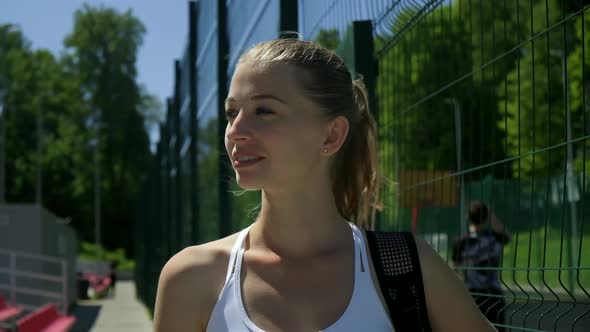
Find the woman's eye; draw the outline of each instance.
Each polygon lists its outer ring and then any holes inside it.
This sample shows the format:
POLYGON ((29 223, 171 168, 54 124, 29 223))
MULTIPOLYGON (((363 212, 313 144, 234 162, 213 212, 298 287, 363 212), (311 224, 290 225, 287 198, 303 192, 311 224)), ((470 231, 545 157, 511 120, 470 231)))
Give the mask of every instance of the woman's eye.
POLYGON ((232 109, 229 109, 225 111, 225 114, 226 120, 232 119, 236 117, 237 115, 237 111, 232 109))
MULTIPOLYGON (((225 117, 227 121, 232 120, 238 116, 239 111, 232 109, 227 109, 225 112, 225 117)), ((256 115, 260 115, 275 114, 275 112, 271 110, 264 108, 260 108, 260 107, 255 109, 255 113, 256 115)))
POLYGON ((257 108, 256 110, 256 114, 274 114, 275 112, 271 110, 264 108, 257 108))

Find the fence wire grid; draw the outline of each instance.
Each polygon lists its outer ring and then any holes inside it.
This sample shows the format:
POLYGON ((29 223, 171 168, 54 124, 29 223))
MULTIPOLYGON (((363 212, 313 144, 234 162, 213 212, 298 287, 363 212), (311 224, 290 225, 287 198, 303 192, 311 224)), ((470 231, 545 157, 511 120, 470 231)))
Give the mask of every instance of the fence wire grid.
MULTIPOLYGON (((426 240, 451 264, 454 242, 468 231, 467 211, 471 201, 484 202, 510 233, 511 239, 501 250, 499 267, 477 268, 498 271, 502 291, 496 294, 475 291, 471 292, 482 310, 494 310, 496 328, 508 331, 590 331, 590 238, 587 152, 590 134, 590 13, 590 0, 328 0, 267 0, 254 3, 228 0, 189 2, 189 30, 186 49, 173 67, 177 78, 168 106, 168 114, 150 176, 146 180, 136 225, 138 294, 152 307, 159 271, 169 257, 185 246, 206 242, 241 229, 250 222, 260 196, 253 192, 237 197, 232 193, 238 190, 223 158, 223 119, 219 109, 240 53, 257 42, 279 37, 282 30, 298 31, 304 39, 317 41, 346 56, 351 50, 346 45, 354 21, 370 21, 372 28, 373 59, 376 67, 373 99, 379 130, 379 157, 387 180, 383 190, 384 209, 377 227, 383 230, 411 230, 426 240), (285 22, 295 14, 297 26, 286 26, 285 22)), ((460 275, 473 268, 460 266, 455 268, 460 275)))

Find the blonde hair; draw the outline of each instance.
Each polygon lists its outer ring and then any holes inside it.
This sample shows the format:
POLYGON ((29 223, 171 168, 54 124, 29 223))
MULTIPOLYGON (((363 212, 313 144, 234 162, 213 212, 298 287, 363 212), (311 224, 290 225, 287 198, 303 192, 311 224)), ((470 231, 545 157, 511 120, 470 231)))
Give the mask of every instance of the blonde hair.
POLYGON ((349 121, 350 129, 344 144, 335 156, 331 169, 332 188, 338 210, 343 217, 359 226, 370 228, 374 228, 375 212, 381 209, 379 193, 381 178, 377 155, 377 130, 376 123, 369 110, 368 94, 362 78, 352 79, 350 72, 341 58, 332 51, 318 44, 297 39, 278 39, 257 44, 244 53, 238 63, 249 62, 259 65, 266 65, 278 63, 296 66, 303 75, 299 75, 299 82, 304 94, 324 111, 327 118, 332 119, 338 116, 345 116, 349 121))

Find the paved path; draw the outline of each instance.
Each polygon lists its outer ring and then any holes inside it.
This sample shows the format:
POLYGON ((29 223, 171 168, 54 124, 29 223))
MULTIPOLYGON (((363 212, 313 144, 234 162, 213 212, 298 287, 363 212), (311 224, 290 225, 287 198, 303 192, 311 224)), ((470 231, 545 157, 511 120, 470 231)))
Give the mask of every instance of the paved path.
POLYGON ((152 324, 145 306, 135 298, 135 284, 131 281, 118 281, 116 287, 116 296, 99 300, 79 301, 79 305, 73 313, 78 318, 72 332, 137 332, 152 331, 152 324))

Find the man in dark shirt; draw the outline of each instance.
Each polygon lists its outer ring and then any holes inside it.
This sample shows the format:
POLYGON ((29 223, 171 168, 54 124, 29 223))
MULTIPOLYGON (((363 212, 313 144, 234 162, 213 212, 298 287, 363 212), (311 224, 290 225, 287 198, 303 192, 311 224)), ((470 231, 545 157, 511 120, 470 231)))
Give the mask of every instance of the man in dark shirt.
MULTIPOLYGON (((479 307, 491 323, 504 324, 504 311, 505 304, 499 278, 499 271, 500 261, 504 246, 509 242, 510 236, 503 224, 494 214, 489 212, 485 204, 477 201, 470 203, 469 212, 469 232, 461 236, 454 244, 452 258, 455 266, 464 268, 464 281, 479 307), (491 229, 484 228, 490 216, 491 229)), ((504 331, 504 327, 497 327, 498 331, 504 331)))

